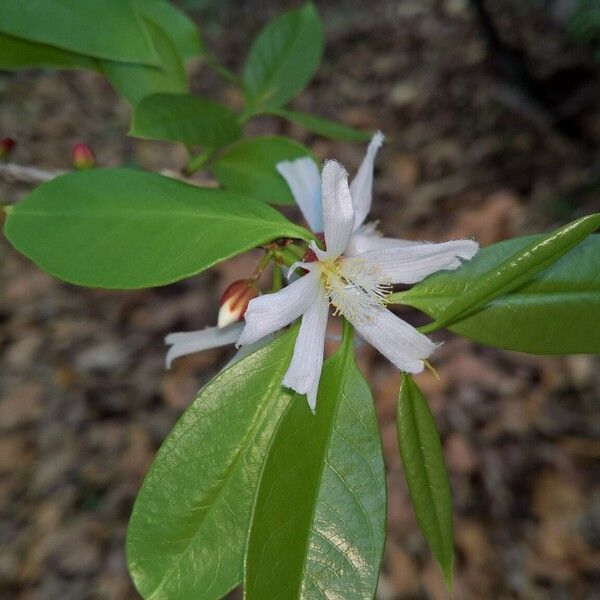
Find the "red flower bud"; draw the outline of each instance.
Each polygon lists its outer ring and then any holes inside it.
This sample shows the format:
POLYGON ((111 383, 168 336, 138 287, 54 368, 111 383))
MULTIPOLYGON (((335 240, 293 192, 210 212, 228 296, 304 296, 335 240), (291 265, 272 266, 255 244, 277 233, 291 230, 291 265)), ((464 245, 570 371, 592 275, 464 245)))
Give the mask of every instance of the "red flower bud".
POLYGON ((13 149, 16 143, 14 139, 8 137, 0 139, 0 160, 5 160, 9 155, 13 149))
POLYGON ((73 147, 72 154, 72 164, 75 169, 82 170, 93 168, 96 164, 96 159, 91 149, 86 144, 78 143, 73 147))
MULTIPOLYGON (((303 262, 317 262, 318 258, 315 252, 310 248, 306 250, 306 251, 303 257, 303 262)), ((315 238, 316 236, 322 243, 322 247, 325 248, 325 240, 323 231, 315 234, 315 238)))
POLYGON ((236 322, 243 318, 249 303, 252 299, 258 296, 258 288, 253 280, 245 279, 247 280, 238 280, 234 282, 226 289, 221 298, 217 324, 219 328, 221 328, 236 322))

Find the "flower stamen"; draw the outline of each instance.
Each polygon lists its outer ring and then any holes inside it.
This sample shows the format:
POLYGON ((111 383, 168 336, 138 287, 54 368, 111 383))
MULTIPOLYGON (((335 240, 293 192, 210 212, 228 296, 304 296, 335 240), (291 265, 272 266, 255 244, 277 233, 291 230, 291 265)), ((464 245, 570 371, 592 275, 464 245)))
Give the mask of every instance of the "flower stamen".
POLYGON ((391 284, 378 266, 358 258, 349 258, 341 257, 333 261, 323 261, 319 262, 322 272, 321 279, 326 292, 335 309, 334 314, 340 314, 350 320, 358 320, 362 321, 371 319, 376 310, 385 306, 387 294, 391 291, 391 284))

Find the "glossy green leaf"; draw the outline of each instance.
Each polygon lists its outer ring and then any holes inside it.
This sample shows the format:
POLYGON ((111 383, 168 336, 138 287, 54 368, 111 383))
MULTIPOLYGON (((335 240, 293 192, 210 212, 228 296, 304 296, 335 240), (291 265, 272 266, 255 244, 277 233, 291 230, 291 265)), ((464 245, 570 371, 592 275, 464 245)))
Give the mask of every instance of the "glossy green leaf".
POLYGON ((136 0, 138 8, 143 15, 164 29, 168 36, 177 48, 181 56, 184 60, 196 57, 200 55, 205 51, 201 41, 198 29, 193 21, 182 11, 169 1, 165 0, 136 0))
POLYGON ((282 419, 269 450, 257 493, 246 557, 245 596, 246 600, 263 600, 269 598, 319 599, 338 598, 346 600, 372 599, 375 593, 385 539, 386 485, 380 438, 371 393, 353 360, 351 336, 346 336, 342 348, 324 365, 315 415, 310 411, 305 398, 296 395, 282 419))
MULTIPOLYGON (((484 307, 449 326, 451 331, 490 346, 538 354, 596 353, 600 352, 600 268, 600 234, 589 237, 549 267, 537 274, 529 281, 505 295, 496 298, 484 307)), ((436 273, 401 295, 401 301, 422 310, 434 318, 444 313, 444 309, 481 280, 490 270, 521 250, 544 240, 546 236, 541 235, 509 240, 482 249, 474 259, 456 271, 436 273)))
POLYGON ((268 112, 269 113, 283 118, 302 127, 307 130, 329 138, 358 142, 370 140, 372 134, 320 117, 287 109, 277 109, 268 112))
POLYGON ((224 187, 233 191, 245 194, 259 200, 275 204, 285 204, 295 202, 286 182, 276 170, 276 163, 285 160, 293 160, 300 157, 307 156, 312 157, 310 151, 302 145, 287 138, 279 137, 260 137, 242 141, 228 148, 213 164, 211 168, 215 176, 224 187))
POLYGON ((276 108, 283 105, 293 98, 302 90, 318 69, 323 49, 322 26, 316 10, 312 4, 308 3, 302 7, 285 13, 266 26, 254 40, 245 66, 243 79, 246 95, 246 102, 249 107, 276 108))
POLYGON ((5 228, 6 236, 14 247, 52 275, 68 282, 95 287, 129 289, 163 285, 196 274, 223 260, 279 237, 296 237, 311 239, 309 232, 289 222, 277 211, 267 205, 220 190, 196 187, 156 174, 126 169, 95 169, 65 175, 39 186, 25 200, 10 208, 5 228))
POLYGON ((448 585, 452 585, 453 555, 453 531, 452 498, 441 445, 434 420, 423 394, 408 374, 404 374, 398 400, 397 421, 398 440, 404 471, 417 520, 433 554, 441 567, 448 585))
POLYGON ((133 105, 137 104, 140 100, 147 96, 158 93, 186 93, 188 89, 188 78, 180 55, 174 44, 162 28, 149 20, 145 19, 146 27, 150 33, 159 57, 159 66, 151 66, 124 62, 102 61, 103 70, 107 78, 119 94, 125 98, 133 105))
POLYGON ((0 69, 15 69, 37 67, 75 68, 95 70, 100 70, 99 60, 57 48, 52 46, 10 36, 0 33, 0 69))
POLYGON ((83 3, 79 0, 1 0, 0 5, 0 31, 11 36, 22 38, 92 57, 146 64, 154 64, 157 59, 156 52, 134 5, 131 0, 87 0, 83 3))
POLYGON ((198 144, 206 146, 223 146, 239 138, 242 133, 235 113, 225 106, 197 96, 182 94, 156 94, 145 97, 135 108, 130 135, 145 138, 174 141, 192 145, 198 144))
POLYGON ((296 332, 292 330, 225 370, 205 387, 180 419, 161 447, 137 497, 129 525, 127 541, 127 558, 130 573, 139 592, 146 599, 217 599, 241 582, 244 553, 255 491, 268 446, 276 426, 293 394, 280 386, 292 354, 296 332))
POLYGON ((549 234, 533 240, 513 254, 507 257, 501 262, 490 266, 488 271, 480 274, 476 280, 472 280, 470 286, 465 289, 443 308, 430 328, 445 326, 466 316, 496 298, 508 293, 531 279, 534 275, 548 267, 588 236, 600 226, 600 213, 581 218, 549 234))

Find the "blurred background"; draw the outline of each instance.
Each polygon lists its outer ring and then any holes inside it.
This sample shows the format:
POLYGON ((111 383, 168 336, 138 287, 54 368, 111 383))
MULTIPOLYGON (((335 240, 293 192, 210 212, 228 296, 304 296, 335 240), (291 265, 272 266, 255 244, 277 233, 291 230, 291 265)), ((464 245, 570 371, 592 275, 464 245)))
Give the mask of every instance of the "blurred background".
MULTIPOLYGON (((485 246, 508 237, 546 231, 600 208, 600 2, 594 0, 453 0, 316 1, 327 30, 324 63, 310 87, 296 100, 295 107, 370 130, 381 128, 390 140, 377 157, 374 215, 387 235, 436 241, 472 235, 485 246)), ((46 275, 0 240, 0 599, 136 599, 123 559, 126 525, 136 493, 159 445, 198 390, 227 361, 229 350, 212 350, 179 360, 171 371, 165 371, 163 337, 171 331, 198 329, 216 322, 219 295, 231 281, 250 272, 256 260, 252 254, 170 287, 132 292, 115 292, 76 288, 46 275)), ((439 425, 454 493, 457 561, 455 599, 587 599, 600 598, 600 422, 598 408, 600 361, 592 356, 538 357, 491 349, 440 331, 434 339, 446 341, 433 360, 441 380, 426 373, 418 377, 439 425)), ((182 147, 128 138, 129 107, 118 99, 104 79, 90 72, 33 71, 0 74, 0 137, 11 136, 19 142, 11 159, 22 165, 69 169, 71 147, 85 141, 94 150, 100 166, 135 165, 148 169, 179 168, 187 158, 182 147)), ((444 583, 417 527, 402 474, 394 423, 399 376, 372 348, 360 350, 360 365, 372 386, 380 419, 389 483, 389 531, 378 599, 447 599, 444 583)), ((225 64, 238 73, 252 37, 270 18, 299 2, 187 0, 180 3, 198 22, 206 43, 225 64)), ((362 158, 364 145, 327 141, 268 117, 251 125, 257 133, 285 132, 308 144, 319 158, 337 157, 353 173, 362 158)), ((193 65, 193 90, 240 106, 239 94, 198 62, 193 65)), ((0 199, 16 200, 29 190, 0 180, 0 199)), ((412 323, 426 322, 422 314, 406 312, 412 323)))

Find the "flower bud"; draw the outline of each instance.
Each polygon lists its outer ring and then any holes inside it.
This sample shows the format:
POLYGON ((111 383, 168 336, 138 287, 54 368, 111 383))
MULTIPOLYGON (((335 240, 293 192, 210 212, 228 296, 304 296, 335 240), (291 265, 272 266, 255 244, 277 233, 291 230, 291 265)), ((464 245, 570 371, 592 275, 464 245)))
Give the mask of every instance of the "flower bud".
MULTIPOLYGON (((303 262, 317 262, 318 258, 315 252, 310 248, 308 248, 305 253, 303 257, 303 262)), ((320 232, 319 233, 315 233, 315 237, 322 242, 322 248, 325 248, 325 242, 324 233, 320 232)))
POLYGON ((75 169, 82 170, 93 168, 96 164, 96 159, 91 149, 86 144, 78 143, 73 147, 72 154, 72 164, 75 169))
POLYGON ((8 137, 0 139, 0 160, 5 160, 9 155, 13 149, 16 143, 14 139, 8 137))
POLYGON ((217 324, 219 328, 221 328, 236 322, 243 318, 249 303, 252 299, 258 296, 258 290, 254 281, 247 279, 245 280, 238 280, 234 282, 226 289, 221 298, 217 324))

